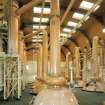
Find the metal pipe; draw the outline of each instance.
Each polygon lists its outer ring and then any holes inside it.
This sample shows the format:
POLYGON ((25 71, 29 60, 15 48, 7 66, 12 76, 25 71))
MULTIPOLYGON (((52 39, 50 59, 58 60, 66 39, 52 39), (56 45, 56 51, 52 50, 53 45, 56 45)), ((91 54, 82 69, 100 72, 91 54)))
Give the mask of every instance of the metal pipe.
MULTIPOLYGON (((42 69, 43 79, 47 77, 48 71, 48 35, 46 30, 38 30, 37 32, 33 33, 31 33, 23 37, 23 39, 25 39, 33 37, 33 36, 38 34, 38 33, 42 32, 43 36, 43 40, 42 51, 43 49, 42 56, 42 65, 43 71, 42 69)), ((33 45, 28 47, 27 46, 27 50, 32 48, 35 46, 33 45)))
POLYGON ((22 39, 23 33, 21 30, 19 33, 19 57, 22 65, 24 61, 23 57, 24 55, 24 40, 22 39))
POLYGON ((50 35, 51 33, 50 38, 50 68, 51 72, 50 72, 52 76, 58 76, 59 74, 60 66, 59 68, 60 62, 60 47, 59 43, 60 35, 60 13, 59 4, 59 0, 52 0, 51 5, 51 13, 50 28, 50 35))
POLYGON ((69 66, 69 61, 70 53, 69 51, 66 55, 66 65, 65 76, 68 81, 70 78, 69 73, 70 75, 69 66))
POLYGON ((70 72, 70 83, 72 84, 74 82, 74 78, 73 67, 73 61, 71 60, 69 64, 70 72))
POLYGON ((16 11, 17 16, 21 16, 22 14, 26 12, 30 9, 32 9, 32 7, 39 4, 43 2, 43 0, 33 0, 28 3, 24 5, 16 11))
POLYGON ((87 49, 85 47, 83 57, 83 68, 82 75, 83 81, 87 82, 87 49))
POLYGON ((23 64, 26 65, 27 63, 27 50, 26 52, 25 48, 26 47, 24 43, 24 47, 23 58, 23 64))
POLYGON ((43 77, 42 64, 42 45, 39 43, 35 43, 37 44, 34 44, 30 46, 27 48, 26 49, 28 50, 32 48, 33 48, 36 49, 34 48, 38 49, 37 52, 37 79, 41 79, 42 81, 43 77))
POLYGON ((37 60, 37 79, 43 79, 42 74, 43 76, 42 67, 42 45, 40 44, 36 44, 38 45, 34 47, 38 47, 37 60))
POLYGON ((9 9, 9 12, 10 14, 8 18, 8 28, 9 26, 8 32, 9 36, 8 43, 8 53, 13 54, 18 54, 18 18, 15 13, 18 8, 18 6, 15 1, 11 1, 9 9))
POLYGON ((92 79, 97 80, 99 80, 99 64, 98 60, 99 52, 99 46, 98 42, 99 40, 98 36, 95 36, 93 39, 93 44, 92 57, 93 62, 92 63, 92 72, 93 76, 92 79))
POLYGON ((3 52, 3 41, 1 37, 0 40, 0 52, 3 52))
POLYGON ((43 46, 42 50, 43 48, 42 59, 42 63, 43 73, 43 77, 45 80, 48 75, 48 35, 46 31, 45 30, 41 31, 43 32, 43 45, 41 46, 43 46))
POLYGON ((104 58, 105 56, 104 53, 105 55, 104 50, 105 50, 104 43, 105 45, 104 40, 100 40, 100 46, 99 50, 100 56, 100 80, 103 81, 104 79, 104 58))
POLYGON ((79 49, 81 48, 77 47, 75 49, 75 62, 76 72, 76 76, 75 74, 76 78, 75 76, 76 80, 80 80, 81 79, 80 70, 81 70, 80 63, 80 53, 79 49))

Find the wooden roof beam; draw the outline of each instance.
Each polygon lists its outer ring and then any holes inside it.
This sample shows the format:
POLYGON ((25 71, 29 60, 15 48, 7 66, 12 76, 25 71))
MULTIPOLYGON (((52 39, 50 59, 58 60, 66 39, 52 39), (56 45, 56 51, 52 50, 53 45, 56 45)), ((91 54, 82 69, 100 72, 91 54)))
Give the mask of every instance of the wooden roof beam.
POLYGON ((30 2, 24 5, 16 11, 16 13, 19 17, 20 16, 24 13, 26 12, 30 9, 32 9, 32 7, 39 4, 43 2, 43 0, 31 0, 30 2))

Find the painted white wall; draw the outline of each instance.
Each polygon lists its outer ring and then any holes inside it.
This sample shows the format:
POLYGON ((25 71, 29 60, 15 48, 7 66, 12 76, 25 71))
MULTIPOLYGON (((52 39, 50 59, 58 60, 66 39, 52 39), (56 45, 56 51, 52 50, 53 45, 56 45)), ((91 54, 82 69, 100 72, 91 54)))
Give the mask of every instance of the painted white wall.
MULTIPOLYGON (((26 83, 30 83, 35 81, 35 78, 37 74, 37 61, 28 61, 27 65, 26 69, 27 68, 25 72, 25 79, 26 83)), ((66 64, 65 62, 61 62, 61 67, 60 72, 64 72, 66 64)), ((48 61, 48 71, 50 74, 50 63, 48 61)))
POLYGON ((36 81, 35 80, 35 79, 37 72, 37 62, 35 61, 28 61, 26 68, 25 77, 26 82, 29 83, 36 81))

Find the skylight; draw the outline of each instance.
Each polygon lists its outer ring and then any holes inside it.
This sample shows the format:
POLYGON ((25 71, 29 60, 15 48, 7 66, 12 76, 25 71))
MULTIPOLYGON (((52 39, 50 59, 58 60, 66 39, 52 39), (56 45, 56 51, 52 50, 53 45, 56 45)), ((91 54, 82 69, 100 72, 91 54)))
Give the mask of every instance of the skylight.
POLYGON ((93 7, 94 3, 83 0, 81 3, 79 8, 81 8, 87 10, 91 9, 93 7))
POLYGON ((43 13, 48 14, 50 14, 51 10, 50 8, 44 8, 43 13))
POLYGON ((37 31, 33 30, 33 34, 34 33, 37 31))
MULTIPOLYGON (((42 25, 41 24, 40 29, 46 29, 48 27, 46 25, 42 25)), ((39 29, 39 25, 33 25, 33 29, 39 29)))
POLYGON ((105 33, 105 28, 104 29, 103 27, 102 32, 105 33))
POLYGON ((42 42, 42 39, 32 39, 32 42, 42 42))
POLYGON ((73 15, 73 18, 76 19, 81 20, 84 16, 85 15, 77 12, 76 11, 73 15))
POLYGON ((45 2, 51 2, 51 0, 45 0, 45 2))
POLYGON ((78 24, 75 22, 69 21, 67 25, 70 26, 74 27, 78 24))
MULTIPOLYGON (((34 13, 41 13, 42 9, 41 7, 34 7, 33 10, 34 13)), ((51 10, 50 8, 44 8, 43 10, 43 14, 50 14, 51 10)))
POLYGON ((37 25, 33 25, 33 29, 39 29, 39 26, 37 25))
POLYGON ((69 35, 65 33, 61 33, 60 36, 65 37, 67 37, 69 35))
MULTIPOLYGON (((40 18, 36 17, 33 17, 33 22, 40 22, 40 18)), ((50 20, 47 18, 43 18, 42 17, 41 22, 46 23, 50 20)))
POLYGON ((64 28, 63 31, 65 32, 69 32, 67 33, 71 32, 71 29, 69 28, 64 28))

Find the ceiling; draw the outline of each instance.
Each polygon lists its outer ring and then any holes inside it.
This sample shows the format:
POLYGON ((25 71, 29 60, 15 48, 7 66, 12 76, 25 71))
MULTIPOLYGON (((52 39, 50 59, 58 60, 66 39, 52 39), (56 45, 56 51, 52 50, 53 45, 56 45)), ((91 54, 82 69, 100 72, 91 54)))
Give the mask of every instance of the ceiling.
MULTIPOLYGON (((80 47, 80 48, 82 52, 84 48, 91 48, 92 44, 92 42, 93 36, 94 36, 98 35, 101 39, 105 39, 105 33, 102 32, 103 27, 104 29, 105 23, 105 17, 104 19, 105 11, 105 0, 104 0, 100 3, 100 7, 94 12, 91 13, 89 19, 88 19, 81 24, 80 25, 78 28, 76 28, 75 32, 64 32, 66 30, 67 31, 71 31, 67 29, 73 29, 73 26, 68 25, 69 20, 70 21, 76 23, 80 22, 81 20, 73 18, 73 16, 75 12, 78 13, 86 14, 90 9, 89 10, 81 8, 80 7, 80 6, 83 1, 84 0, 60 0, 60 9, 61 29, 61 33, 65 36, 61 36, 65 39, 65 38, 68 39, 64 42, 63 43, 61 50, 65 56, 68 53, 66 52, 71 52, 72 55, 76 46, 80 47), (72 1, 74 1, 74 3, 64 18, 65 13, 66 13, 69 6, 72 1), (64 19, 64 20, 61 19, 65 18, 64 19), (65 30, 64 29, 65 28, 66 28, 65 30)), ((49 20, 45 20, 48 22, 43 22, 41 23, 37 21, 40 21, 38 18, 42 17, 42 19, 41 21, 44 21, 43 18, 50 18, 50 14, 46 14, 36 13, 33 12, 33 8, 29 10, 28 11, 21 15, 20 24, 21 22, 19 29, 23 31, 24 35, 26 35, 32 32, 33 32, 33 26, 33 25, 38 26, 40 25, 47 26, 46 30, 47 30, 49 34, 50 36, 49 29, 49 20), (33 21, 33 17, 36 18, 34 22, 33 21)), ((39 7, 50 8, 50 0, 45 0, 46 2, 35 7, 39 7)), ((20 8, 27 3, 28 3, 32 0, 17 0, 20 8)), ((85 1, 93 3, 95 3, 100 0, 85 0, 85 1)), ((32 39, 26 41, 26 43, 31 44, 32 43, 32 39)), ((1 6, 4 0, 1 0, 0 3, 1 6)), ((34 29, 34 31, 38 31, 38 27, 36 27, 37 29, 34 29)), ((0 11, 0 18, 2 14, 1 15, 2 8, 0 11)), ((44 13, 44 8, 43 11, 44 13)))

